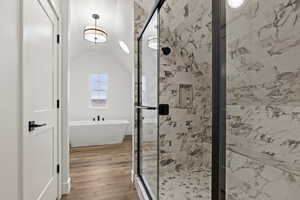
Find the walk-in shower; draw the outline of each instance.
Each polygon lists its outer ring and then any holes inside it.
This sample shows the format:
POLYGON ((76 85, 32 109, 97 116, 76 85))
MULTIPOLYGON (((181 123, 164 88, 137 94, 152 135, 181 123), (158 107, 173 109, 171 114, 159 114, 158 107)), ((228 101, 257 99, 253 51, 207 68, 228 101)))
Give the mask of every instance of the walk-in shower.
POLYGON ((156 200, 268 200, 298 200, 300 195, 300 24, 300 2, 296 0, 178 0, 162 0, 157 2, 139 38, 139 64, 138 77, 139 82, 138 121, 138 173, 150 198, 156 200), (167 115, 159 115, 159 108, 161 104, 169 106, 167 115))

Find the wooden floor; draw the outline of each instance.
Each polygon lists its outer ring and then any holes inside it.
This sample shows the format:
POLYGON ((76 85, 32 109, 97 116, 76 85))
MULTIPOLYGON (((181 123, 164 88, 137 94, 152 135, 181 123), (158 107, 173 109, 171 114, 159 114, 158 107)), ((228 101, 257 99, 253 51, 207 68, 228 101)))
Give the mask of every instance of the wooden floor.
POLYGON ((86 147, 72 148, 70 157, 72 186, 71 193, 63 197, 63 200, 139 200, 130 179, 131 173, 131 138, 126 138, 123 144, 86 147))

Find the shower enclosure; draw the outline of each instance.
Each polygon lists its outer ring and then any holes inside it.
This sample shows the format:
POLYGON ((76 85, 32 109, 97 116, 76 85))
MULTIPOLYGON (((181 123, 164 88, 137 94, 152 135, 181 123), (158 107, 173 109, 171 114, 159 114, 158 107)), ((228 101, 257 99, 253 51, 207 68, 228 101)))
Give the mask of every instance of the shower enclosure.
POLYGON ((300 195, 300 58, 300 2, 296 0, 178 0, 162 0, 157 3, 139 39, 139 84, 138 121, 138 174, 150 199, 157 200, 198 200, 298 200, 300 195))
POLYGON ((158 14, 156 10, 139 40, 139 56, 138 63, 139 61, 138 76, 139 87, 138 98, 138 107, 137 105, 138 115, 138 166, 139 174, 144 185, 147 189, 148 195, 152 197, 152 199, 156 199, 158 195, 158 157, 159 159, 158 142, 159 132, 158 125, 158 53, 158 14))

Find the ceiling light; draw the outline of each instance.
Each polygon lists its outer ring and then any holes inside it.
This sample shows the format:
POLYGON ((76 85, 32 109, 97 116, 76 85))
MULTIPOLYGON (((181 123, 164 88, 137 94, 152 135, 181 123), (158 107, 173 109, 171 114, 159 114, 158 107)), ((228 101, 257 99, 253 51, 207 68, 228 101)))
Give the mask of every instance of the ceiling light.
POLYGON ((228 4, 231 8, 238 8, 242 6, 245 0, 227 0, 228 4))
POLYGON ((155 36, 150 36, 148 39, 148 47, 155 50, 158 50, 158 38, 155 36))
POLYGON ((130 53, 130 51, 128 47, 124 41, 119 41, 119 44, 123 51, 128 54, 130 53))
POLYGON ((92 17, 95 21, 95 24, 93 26, 89 26, 85 27, 84 32, 84 39, 90 42, 97 43, 103 43, 107 41, 107 35, 108 35, 101 27, 97 26, 97 21, 100 18, 98 14, 93 14, 92 17))

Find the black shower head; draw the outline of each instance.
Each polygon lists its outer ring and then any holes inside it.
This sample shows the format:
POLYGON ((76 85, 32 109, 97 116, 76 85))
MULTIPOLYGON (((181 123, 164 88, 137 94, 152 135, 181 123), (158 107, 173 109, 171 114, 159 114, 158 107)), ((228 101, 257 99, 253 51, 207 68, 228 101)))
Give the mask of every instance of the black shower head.
POLYGON ((164 47, 163 46, 162 51, 164 55, 169 55, 171 52, 171 48, 169 47, 164 47))

